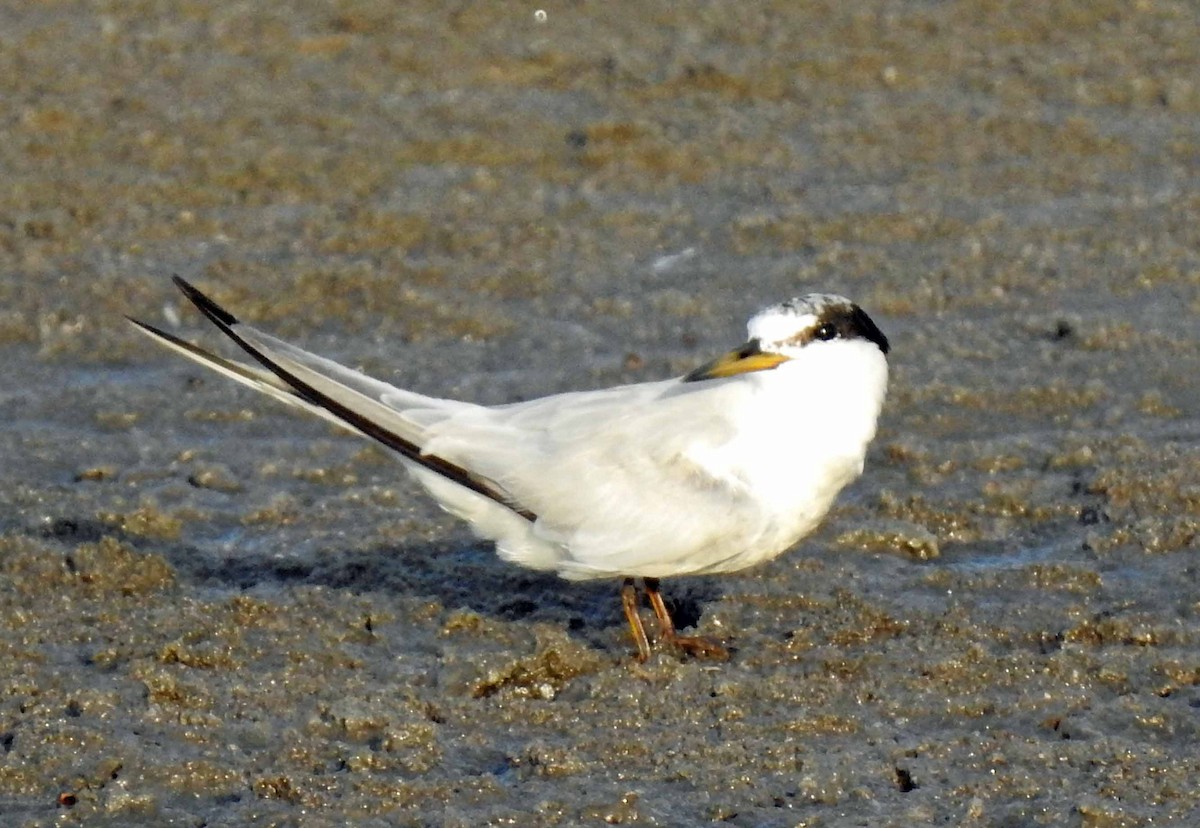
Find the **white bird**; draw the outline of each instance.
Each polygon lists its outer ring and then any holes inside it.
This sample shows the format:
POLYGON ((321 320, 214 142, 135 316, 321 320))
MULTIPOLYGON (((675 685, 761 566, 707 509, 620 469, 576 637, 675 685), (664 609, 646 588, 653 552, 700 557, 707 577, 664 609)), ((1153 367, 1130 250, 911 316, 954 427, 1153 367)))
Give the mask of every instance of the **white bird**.
POLYGON ((886 394, 888 340, 867 314, 846 297, 814 293, 768 307, 749 319, 746 344, 680 378, 556 395, 514 404, 490 407, 427 396, 393 386, 282 341, 241 322, 184 280, 174 277, 175 284, 214 323, 262 366, 227 360, 135 319, 129 320, 156 341, 225 376, 375 440, 396 452, 406 467, 443 508, 467 522, 477 534, 494 542, 501 559, 573 580, 623 577, 622 603, 642 661, 652 652, 638 610, 635 578, 640 578, 659 623, 659 640, 699 656, 726 657, 724 647, 707 639, 678 635, 658 589, 661 576, 733 572, 777 557, 818 525, 840 490, 859 475, 886 394))

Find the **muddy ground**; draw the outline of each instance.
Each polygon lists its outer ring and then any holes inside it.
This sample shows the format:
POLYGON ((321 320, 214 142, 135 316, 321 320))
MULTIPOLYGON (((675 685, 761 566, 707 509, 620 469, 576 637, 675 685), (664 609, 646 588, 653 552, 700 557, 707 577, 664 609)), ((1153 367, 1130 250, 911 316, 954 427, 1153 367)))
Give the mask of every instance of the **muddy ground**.
POLYGON ((1200 7, 1188 2, 647 4, 587 2, 537 5, 362 2, 63 2, 0 8, 0 364, 0 814, 5 825, 659 825, 820 826, 1196 824, 1200 819, 1200 393, 1200 7), (735 649, 724 665, 660 655, 636 665, 612 584, 572 585, 506 565, 426 499, 382 451, 283 409, 154 347, 123 322, 126 313, 209 343, 218 341, 169 285, 178 272, 262 327, 409 388, 488 403, 678 374, 742 341, 744 319, 757 308, 808 290, 840 291, 860 301, 892 338, 892 389, 866 471, 818 531, 776 562, 734 577, 669 580, 665 586, 680 618, 735 649))

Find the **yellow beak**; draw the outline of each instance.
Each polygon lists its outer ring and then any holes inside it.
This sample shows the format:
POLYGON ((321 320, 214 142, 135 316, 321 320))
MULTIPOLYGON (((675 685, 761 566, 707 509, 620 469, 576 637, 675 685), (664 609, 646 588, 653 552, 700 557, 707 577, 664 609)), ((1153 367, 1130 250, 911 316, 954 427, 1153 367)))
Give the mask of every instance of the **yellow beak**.
POLYGON ((740 374, 773 369, 790 358, 780 354, 761 351, 759 343, 755 339, 745 345, 695 369, 683 378, 684 383, 734 376, 740 374))

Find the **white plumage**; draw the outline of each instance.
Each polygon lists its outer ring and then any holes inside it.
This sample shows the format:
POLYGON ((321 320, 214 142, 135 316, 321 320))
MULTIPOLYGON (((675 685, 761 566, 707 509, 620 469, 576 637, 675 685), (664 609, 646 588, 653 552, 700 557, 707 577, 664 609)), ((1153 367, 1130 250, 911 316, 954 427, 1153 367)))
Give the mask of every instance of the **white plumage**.
MULTIPOLYGON (((865 313, 843 297, 814 294, 767 308, 749 321, 749 343, 684 378, 557 395, 511 405, 488 407, 429 397, 391 386, 244 325, 179 278, 176 283, 203 312, 265 367, 226 360, 145 324, 134 322, 157 341, 224 375, 380 441, 398 451, 406 467, 443 507, 469 523, 480 536, 493 540, 502 559, 576 580, 606 577, 643 577, 659 613, 656 578, 673 575, 735 571, 778 556, 817 525, 840 490, 860 474, 886 391, 888 341, 865 313)), ((694 640, 676 636, 664 609, 659 616, 663 636, 684 645, 694 640)), ((649 653, 638 620, 629 617, 643 658, 649 653)))

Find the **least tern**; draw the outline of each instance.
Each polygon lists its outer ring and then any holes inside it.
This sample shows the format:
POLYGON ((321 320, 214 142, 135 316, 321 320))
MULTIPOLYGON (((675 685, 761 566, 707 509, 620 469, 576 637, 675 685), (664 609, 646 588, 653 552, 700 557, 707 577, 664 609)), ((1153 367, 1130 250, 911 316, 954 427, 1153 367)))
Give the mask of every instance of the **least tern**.
POLYGON ((846 297, 814 293, 770 306, 749 319, 747 343, 679 378, 559 395, 493 407, 431 397, 392 386, 247 326, 178 276, 174 283, 200 311, 260 365, 237 362, 211 353, 146 323, 129 319, 157 342, 227 377, 383 444, 397 454, 406 468, 443 508, 467 522, 479 536, 494 541, 501 559, 573 580, 621 578, 623 607, 642 661, 652 653, 639 611, 635 580, 639 577, 658 621, 660 641, 697 656, 726 657, 724 647, 704 638, 678 635, 658 588, 662 576, 734 572, 777 557, 816 527, 841 489, 860 475, 886 392, 888 340, 868 315, 846 297))

